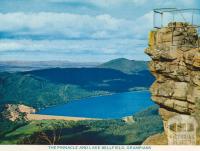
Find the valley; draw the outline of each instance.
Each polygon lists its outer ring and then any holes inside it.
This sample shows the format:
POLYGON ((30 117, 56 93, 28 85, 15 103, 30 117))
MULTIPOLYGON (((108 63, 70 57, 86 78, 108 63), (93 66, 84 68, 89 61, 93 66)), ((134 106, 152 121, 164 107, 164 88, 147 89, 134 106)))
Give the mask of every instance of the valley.
POLYGON ((161 118, 158 114, 158 107, 151 102, 149 92, 147 91, 154 80, 147 67, 147 62, 131 60, 120 58, 102 64, 88 67, 84 66, 78 67, 70 66, 66 67, 60 66, 48 66, 48 68, 30 68, 30 63, 27 71, 23 67, 18 70, 18 68, 12 68, 12 64, 8 69, 4 69, 0 74, 0 106, 7 104, 15 104, 16 107, 21 104, 35 108, 39 114, 28 114, 19 112, 15 107, 13 112, 20 116, 13 121, 1 117, 10 116, 7 111, 2 108, 0 124, 1 125, 0 144, 44 144, 48 145, 59 144, 140 144, 149 136, 163 131, 163 127, 161 122, 161 118), (67 111, 66 114, 58 112, 60 111, 67 111), (55 112, 48 112, 53 108, 55 112), (49 139, 44 139, 44 136, 49 139))
MULTIPOLYGON (((54 68, 35 70, 23 72, 17 72, 13 73, 3 72, 0 73, 0 104, 11 103, 22 103, 34 107, 38 109, 45 108, 51 106, 85 98, 97 96, 110 95, 110 94, 126 92, 137 90, 147 90, 155 78, 150 74, 147 68, 147 65, 144 69, 144 62, 138 62, 134 61, 134 63, 137 69, 134 73, 130 74, 122 72, 120 69, 117 70, 112 68, 117 65, 121 64, 120 67, 123 70, 131 65, 132 65, 133 61, 127 59, 117 59, 112 61, 109 68, 101 68, 97 67, 85 68, 54 68), (140 70, 137 68, 141 66, 140 70)), ((110 64, 108 61, 107 65, 110 64)))

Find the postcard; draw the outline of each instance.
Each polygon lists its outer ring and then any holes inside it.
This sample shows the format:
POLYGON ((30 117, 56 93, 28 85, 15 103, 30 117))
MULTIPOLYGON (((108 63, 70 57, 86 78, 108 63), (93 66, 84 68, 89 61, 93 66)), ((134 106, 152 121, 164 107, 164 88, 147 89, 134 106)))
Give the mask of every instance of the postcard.
POLYGON ((135 151, 195 150, 200 150, 200 22, 200 1, 194 0, 83 0, 0 0, 0 150, 5 151, 96 151, 122 150, 135 151))

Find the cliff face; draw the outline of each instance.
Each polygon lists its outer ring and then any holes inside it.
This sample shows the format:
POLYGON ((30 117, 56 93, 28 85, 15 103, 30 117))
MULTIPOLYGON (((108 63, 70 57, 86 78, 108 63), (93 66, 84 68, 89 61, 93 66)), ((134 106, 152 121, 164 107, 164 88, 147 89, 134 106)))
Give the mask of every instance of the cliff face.
POLYGON ((152 94, 152 100, 161 106, 160 107, 159 112, 163 120, 164 127, 165 133, 167 133, 166 124, 169 118, 175 115, 179 114, 183 114, 192 115, 196 117, 197 121, 200 121, 200 57, 199 40, 197 30, 192 26, 186 23, 175 23, 169 23, 167 27, 164 27, 150 32, 149 39, 149 47, 144 51, 153 59, 149 64, 150 72, 156 77, 156 81, 152 85, 150 90, 152 94))

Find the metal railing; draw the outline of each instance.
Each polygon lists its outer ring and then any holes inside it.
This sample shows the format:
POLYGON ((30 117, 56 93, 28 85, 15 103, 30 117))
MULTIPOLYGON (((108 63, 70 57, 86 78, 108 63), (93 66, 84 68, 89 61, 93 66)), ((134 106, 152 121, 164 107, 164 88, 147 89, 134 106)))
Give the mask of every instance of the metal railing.
POLYGON ((176 28, 182 28, 184 27, 173 26, 168 27, 170 22, 172 26, 174 24, 172 23, 178 23, 176 22, 188 24, 187 25, 187 28, 195 28, 195 29, 197 32, 197 44, 193 45, 178 45, 180 46, 196 48, 199 48, 200 30, 200 9, 193 8, 187 9, 168 8, 158 8, 153 10, 154 13, 153 18, 153 25, 155 29, 166 28, 170 28, 172 32, 172 42, 171 46, 178 46, 173 43, 174 35, 174 31, 178 29, 176 28))
POLYGON ((165 26, 166 26, 165 23, 176 22, 186 22, 193 26, 198 27, 200 27, 200 9, 193 8, 187 9, 168 8, 167 8, 158 8, 153 10, 154 14, 153 18, 153 22, 154 28, 161 28, 165 26), (158 21, 160 25, 157 24, 158 21))

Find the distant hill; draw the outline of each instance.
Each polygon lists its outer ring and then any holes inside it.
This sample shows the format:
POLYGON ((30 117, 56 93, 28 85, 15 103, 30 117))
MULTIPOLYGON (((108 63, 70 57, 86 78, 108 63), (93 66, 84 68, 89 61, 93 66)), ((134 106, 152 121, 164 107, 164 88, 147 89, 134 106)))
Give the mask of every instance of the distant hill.
POLYGON ((63 61, 59 61, 53 60, 51 61, 0 61, 0 72, 18 72, 29 71, 42 69, 53 68, 59 67, 60 68, 76 68, 87 67, 87 68, 91 67, 95 67, 101 63, 93 62, 77 62, 63 61))
POLYGON ((36 70, 14 73, 6 73, 4 72, 0 73, 0 104, 7 103, 21 103, 38 108, 45 107, 68 102, 68 101, 80 99, 93 96, 105 95, 108 94, 125 92, 137 90, 147 90, 153 82, 154 78, 151 73, 147 69, 146 62, 142 61, 133 61, 126 59, 117 59, 106 63, 98 67, 82 68, 52 68, 36 70))
POLYGON ((14 104, 20 104, 20 103, 37 108, 41 108, 51 106, 53 105, 65 103, 69 101, 88 97, 109 94, 106 92, 98 91, 94 91, 92 90, 88 91, 76 85, 64 84, 55 84, 44 79, 36 77, 32 75, 24 75, 20 73, 0 73, 0 104, 5 104, 9 103, 14 104))
POLYGON ((141 71, 148 70, 148 68, 147 63, 149 62, 143 61, 139 61, 131 60, 123 58, 117 58, 119 59, 115 59, 102 64, 97 66, 99 68, 105 68, 118 70, 124 72, 122 73, 131 74, 136 73, 141 71))
POLYGON ((38 70, 25 72, 22 74, 30 74, 43 79, 47 80, 52 83, 57 84, 68 84, 77 85, 84 89, 89 90, 97 90, 113 92, 125 92, 129 91, 134 90, 137 88, 149 88, 149 86, 153 83, 154 79, 154 78, 151 73, 147 70, 139 71, 137 73, 131 74, 127 74, 122 72, 118 70, 102 68, 54 68, 50 69, 38 70))

